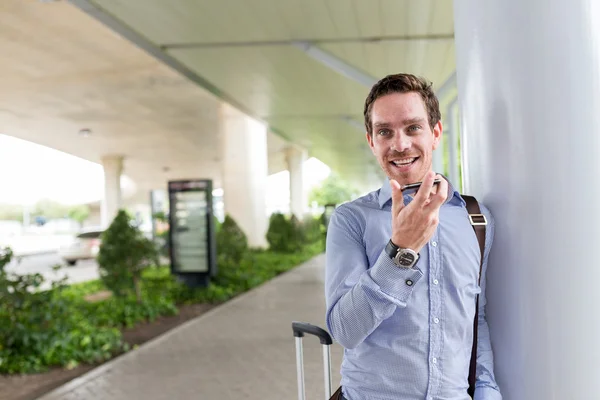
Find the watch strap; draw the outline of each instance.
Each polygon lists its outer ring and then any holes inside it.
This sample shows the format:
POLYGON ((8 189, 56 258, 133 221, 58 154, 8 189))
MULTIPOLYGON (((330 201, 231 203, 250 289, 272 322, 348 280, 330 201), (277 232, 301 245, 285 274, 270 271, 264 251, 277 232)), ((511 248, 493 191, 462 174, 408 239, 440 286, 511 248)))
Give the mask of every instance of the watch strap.
POLYGON ((410 268, 416 264, 420 257, 420 254, 410 249, 404 249, 397 246, 393 243, 391 238, 385 248, 386 253, 394 262, 397 265, 404 268, 409 268, 409 265, 402 265, 398 263, 397 258, 399 252, 403 251, 407 251, 413 254, 415 258, 410 268))
POLYGON ((385 251, 388 256, 393 259, 396 255, 398 251, 400 248, 393 243, 391 239, 390 239, 387 244, 385 248, 385 251))

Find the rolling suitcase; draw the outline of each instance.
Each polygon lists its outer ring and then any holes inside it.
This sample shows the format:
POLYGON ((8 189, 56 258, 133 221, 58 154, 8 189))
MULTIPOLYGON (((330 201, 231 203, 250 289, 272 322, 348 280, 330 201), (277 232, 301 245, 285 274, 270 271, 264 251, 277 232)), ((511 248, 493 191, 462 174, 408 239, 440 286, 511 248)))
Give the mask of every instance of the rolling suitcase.
POLYGON ((317 326, 302 322, 292 322, 292 328, 296 343, 296 355, 298 390, 298 400, 305 400, 304 364, 303 361, 303 338, 306 334, 318 337, 323 348, 323 355, 325 392, 325 400, 336 399, 341 397, 341 388, 332 395, 331 366, 330 347, 333 341, 329 333, 323 329, 317 326))

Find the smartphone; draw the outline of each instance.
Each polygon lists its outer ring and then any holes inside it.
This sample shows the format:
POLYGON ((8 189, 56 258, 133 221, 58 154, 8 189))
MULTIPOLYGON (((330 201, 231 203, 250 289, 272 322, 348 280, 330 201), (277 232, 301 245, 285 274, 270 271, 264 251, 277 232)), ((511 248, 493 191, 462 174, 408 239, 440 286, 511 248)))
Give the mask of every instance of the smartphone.
MULTIPOLYGON (((418 190, 422 184, 422 182, 415 182, 417 183, 413 183, 405 185, 402 187, 402 191, 404 192, 408 191, 413 192, 419 191, 418 190)), ((435 185, 440 183, 442 181, 439 179, 435 179, 433 183, 435 185)))

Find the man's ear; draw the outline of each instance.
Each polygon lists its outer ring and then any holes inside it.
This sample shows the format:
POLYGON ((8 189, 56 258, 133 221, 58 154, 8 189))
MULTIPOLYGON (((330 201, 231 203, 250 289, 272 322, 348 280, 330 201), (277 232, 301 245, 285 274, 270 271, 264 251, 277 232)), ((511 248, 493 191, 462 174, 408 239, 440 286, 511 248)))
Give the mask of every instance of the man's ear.
POLYGON ((433 143, 433 150, 436 150, 442 138, 443 128, 441 120, 436 123, 436 124, 433 129, 433 134, 434 138, 433 143))
POLYGON ((368 132, 366 132, 366 138, 373 153, 374 149, 374 144, 372 135, 368 132))

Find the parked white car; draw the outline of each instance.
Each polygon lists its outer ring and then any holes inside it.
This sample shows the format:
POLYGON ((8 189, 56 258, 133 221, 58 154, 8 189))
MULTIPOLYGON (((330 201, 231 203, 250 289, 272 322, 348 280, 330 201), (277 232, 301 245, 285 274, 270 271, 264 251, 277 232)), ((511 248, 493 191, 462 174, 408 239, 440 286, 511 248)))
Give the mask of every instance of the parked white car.
POLYGON ((91 259, 96 258, 101 244, 101 236, 104 231, 101 229, 97 228, 95 229, 87 229, 82 231, 74 237, 73 241, 67 245, 64 246, 59 249, 59 255, 67 264, 72 266, 76 264, 78 260, 91 259))

